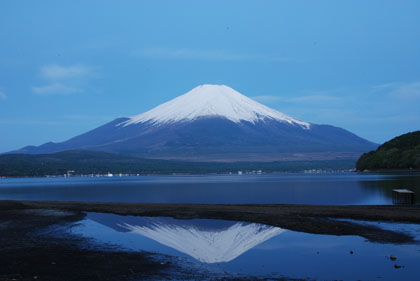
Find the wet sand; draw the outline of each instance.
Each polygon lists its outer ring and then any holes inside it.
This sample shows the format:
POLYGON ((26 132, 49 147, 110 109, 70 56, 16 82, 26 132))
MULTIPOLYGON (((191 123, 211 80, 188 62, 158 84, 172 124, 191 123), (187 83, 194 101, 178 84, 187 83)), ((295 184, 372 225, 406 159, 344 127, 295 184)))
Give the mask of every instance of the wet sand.
POLYGON ((153 254, 128 252, 107 249, 106 247, 99 249, 89 244, 79 237, 68 234, 65 230, 85 216, 82 212, 66 211, 20 209, 2 210, 0 212, 0 280, 125 280, 130 276, 154 279, 160 279, 165 277, 164 271, 170 265, 153 260, 153 254))
MULTIPOLYGON (((180 267, 171 261, 171 257, 140 252, 125 252, 102 245, 96 246, 86 239, 71 235, 67 230, 84 217, 84 212, 96 212, 111 213, 120 215, 161 216, 186 219, 201 218, 234 220, 268 224, 291 230, 317 234, 346 235, 359 235, 371 241, 383 243, 413 243, 413 238, 405 234, 353 223, 334 220, 338 218, 378 221, 420 223, 420 206, 322 206, 300 205, 210 205, 188 204, 145 204, 123 203, 65 202, 30 201, 0 201, 0 280, 132 280, 147 279, 151 280, 170 279, 201 279, 209 276, 204 273, 180 267)), ((214 276, 209 279, 236 279, 214 276)))
POLYGON ((347 219, 377 221, 420 223, 420 205, 413 205, 349 206, 296 205, 281 204, 277 205, 228 205, 206 204, 158 204, 124 203, 80 202, 36 201, 0 201, 0 209, 9 206, 8 208, 37 209, 56 209, 76 211, 111 213, 121 215, 146 216, 158 216, 185 219, 202 218, 232 220, 266 224, 283 228, 290 230, 315 234, 344 235, 356 235, 364 237, 370 241, 375 242, 408 243, 412 242, 412 238, 404 234, 337 220, 343 218, 347 219))

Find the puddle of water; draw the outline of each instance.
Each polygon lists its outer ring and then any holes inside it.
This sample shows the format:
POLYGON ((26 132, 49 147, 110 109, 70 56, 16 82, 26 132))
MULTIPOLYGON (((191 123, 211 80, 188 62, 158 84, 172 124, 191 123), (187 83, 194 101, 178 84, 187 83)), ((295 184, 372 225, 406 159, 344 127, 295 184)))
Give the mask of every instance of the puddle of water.
MULTIPOLYGON (((234 274, 257 276, 301 278, 328 280, 417 280, 420 275, 420 244, 400 245, 372 243, 360 237, 320 235, 301 233, 261 224, 205 219, 181 220, 159 217, 120 216, 111 214, 88 213, 86 219, 71 231, 82 236, 96 239, 97 242, 115 245, 129 250, 153 252, 178 257, 194 263, 206 270, 216 272, 226 272, 234 274), (392 254, 397 260, 390 260, 392 254)), ((397 230, 401 229, 419 239, 420 225, 370 223, 386 229, 397 230)))
POLYGON ((334 220, 341 221, 345 221, 358 224, 370 226, 374 226, 382 229, 387 230, 395 231, 407 234, 413 237, 416 241, 420 241, 420 224, 400 223, 379 222, 371 221, 365 221, 350 219, 336 219, 334 220))

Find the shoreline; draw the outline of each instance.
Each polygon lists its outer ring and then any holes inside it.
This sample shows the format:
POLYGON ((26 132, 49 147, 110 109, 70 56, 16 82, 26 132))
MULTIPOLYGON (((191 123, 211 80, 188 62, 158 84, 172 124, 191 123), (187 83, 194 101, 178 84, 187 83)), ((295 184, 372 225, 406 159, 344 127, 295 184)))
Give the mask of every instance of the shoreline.
POLYGON ((372 242, 383 243, 404 244, 419 243, 407 234, 352 222, 335 220, 341 218, 394 222, 420 223, 420 206, 326 206, 304 205, 215 205, 193 204, 148 204, 124 203, 34 201, 22 201, 0 200, 0 280, 144 280, 160 280, 164 279, 193 280, 300 280, 286 277, 265 279, 254 276, 226 276, 219 273, 204 272, 199 268, 193 268, 189 265, 181 264, 173 257, 141 251, 136 252, 115 248, 109 245, 98 244, 93 240, 72 234, 69 230, 84 218, 87 212, 111 213, 126 216, 161 216, 182 219, 219 219, 252 222, 271 225, 295 231, 317 234, 339 235, 358 235, 372 242))
POLYGON ((253 172, 248 172, 243 169, 242 174, 238 174, 237 171, 232 172, 230 171, 222 172, 218 173, 214 172, 204 173, 185 173, 181 172, 165 173, 155 173, 133 174, 127 174, 121 173, 122 175, 120 177, 119 173, 109 176, 105 174, 96 175, 86 174, 74 175, 70 176, 60 175, 54 175, 32 176, 0 176, 0 180, 3 179, 31 179, 60 178, 107 178, 130 177, 160 176, 237 176, 258 175, 256 176, 265 175, 292 174, 319 174, 342 173, 365 173, 365 171, 357 171, 354 169, 342 169, 336 170, 326 169, 324 170, 317 170, 314 172, 311 170, 289 171, 262 171, 261 173, 253 172))
POLYGON ((405 173, 409 174, 410 173, 420 173, 420 169, 387 169, 369 170, 359 170, 355 169, 355 172, 360 173, 368 173, 366 174, 373 173, 387 174, 391 174, 395 173, 396 174, 405 173))
POLYGON ((53 175, 31 176, 0 176, 0 180, 3 179, 34 179, 57 178, 107 178, 130 177, 164 176, 229 176, 266 175, 293 174, 314 174, 312 175, 321 174, 346 173, 351 174, 370 174, 397 175, 404 174, 408 175, 413 174, 420 174, 420 169, 411 169, 388 170, 384 169, 378 170, 357 170, 353 168, 351 169, 340 169, 336 170, 332 169, 315 169, 315 172, 311 169, 307 170, 293 171, 262 171, 262 173, 250 172, 243 170, 243 174, 239 174, 236 172, 229 172, 229 171, 217 173, 218 172, 200 173, 187 173, 183 172, 163 173, 151 173, 129 174, 121 173, 122 175, 118 173, 111 176, 104 174, 97 175, 85 174, 67 176, 63 175, 53 175))
POLYGON ((340 235, 357 235, 365 238, 372 242, 391 243, 413 243, 413 238, 405 234, 354 223, 337 220, 338 219, 348 219, 366 221, 377 221, 405 223, 420 223, 420 205, 368 205, 358 206, 348 205, 342 206, 320 205, 262 204, 170 204, 138 203, 75 202, 53 201, 21 201, 5 200, 0 202, 0 210, 21 209, 50 209, 80 212, 88 212, 109 213, 126 216, 171 217, 177 219, 217 219, 250 222, 270 225, 294 231, 315 234, 340 235))

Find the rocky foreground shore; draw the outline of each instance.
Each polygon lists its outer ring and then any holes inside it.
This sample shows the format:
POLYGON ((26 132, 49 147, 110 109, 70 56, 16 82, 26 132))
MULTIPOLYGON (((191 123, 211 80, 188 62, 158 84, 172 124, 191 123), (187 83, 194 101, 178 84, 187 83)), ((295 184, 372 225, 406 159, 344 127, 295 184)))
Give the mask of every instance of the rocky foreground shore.
MULTIPOLYGON (((291 230, 317 234, 344 235, 358 235, 375 242, 388 243, 413 243, 414 239, 406 234, 335 219, 347 218, 359 220, 420 223, 420 206, 324 206, 302 205, 209 205, 187 204, 152 204, 73 202, 19 201, 0 201, 0 280, 95 280, 184 279, 204 279, 207 273, 197 272, 190 268, 183 268, 172 262, 171 258, 143 252, 138 253, 119 250, 96 245, 91 241, 71 234, 67 230, 84 217, 84 212, 95 212, 112 213, 120 215, 153 216, 160 216, 186 219, 197 218, 220 219, 252 222, 272 225, 291 230)), ((210 279, 236 279, 215 276, 210 279)))

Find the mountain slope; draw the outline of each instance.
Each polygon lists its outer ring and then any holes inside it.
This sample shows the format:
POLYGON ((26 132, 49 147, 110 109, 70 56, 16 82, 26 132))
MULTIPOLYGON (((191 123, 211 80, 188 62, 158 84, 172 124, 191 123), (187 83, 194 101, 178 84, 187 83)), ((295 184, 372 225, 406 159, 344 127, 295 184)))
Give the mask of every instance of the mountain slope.
POLYGON ((201 85, 184 94, 149 111, 133 117, 122 123, 124 127, 132 124, 145 123, 159 124, 172 123, 182 121, 193 121, 205 117, 222 117, 235 123, 239 123, 244 121, 253 123, 267 119, 275 120, 291 124, 298 125, 304 128, 309 128, 310 124, 306 122, 300 121, 256 102, 231 88, 224 85, 201 85))
POLYGON ((147 237, 169 247, 173 248, 190 256, 202 262, 208 263, 227 262, 233 260, 247 251, 269 239, 285 232, 286 230, 276 227, 261 224, 229 221, 198 219, 200 220, 178 220, 170 218, 156 217, 145 217, 121 216, 106 214, 89 214, 88 218, 122 232, 127 232, 147 237))
POLYGON ((183 95, 142 114, 127 118, 120 118, 91 131, 61 143, 47 143, 38 147, 25 147, 17 153, 50 153, 73 149, 83 149, 114 152, 146 158, 176 159, 206 161, 251 161, 304 160, 312 159, 316 160, 350 158, 357 158, 362 152, 377 148, 375 144, 361 138, 343 129, 327 125, 318 125, 298 120, 256 102, 226 86, 216 85, 202 85, 183 95))
POLYGON ((378 147, 377 151, 371 151, 362 155, 357 162, 356 167, 359 171, 368 170, 397 169, 420 169, 420 131, 416 131, 399 136, 389 141, 378 147))

